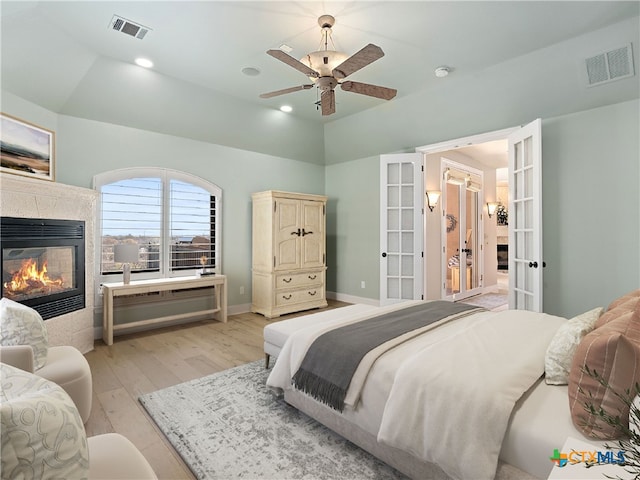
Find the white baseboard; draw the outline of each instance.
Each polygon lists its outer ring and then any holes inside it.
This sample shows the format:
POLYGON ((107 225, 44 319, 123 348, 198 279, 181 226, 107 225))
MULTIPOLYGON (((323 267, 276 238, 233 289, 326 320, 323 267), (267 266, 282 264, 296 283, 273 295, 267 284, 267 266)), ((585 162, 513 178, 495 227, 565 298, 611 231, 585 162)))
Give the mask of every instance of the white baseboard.
POLYGON ((344 294, 333 292, 327 292, 326 295, 328 299, 356 304, 364 304, 376 306, 380 306, 379 300, 375 299, 344 294))
POLYGON ((234 305, 228 306, 227 312, 228 316, 231 315, 235 315, 245 313, 249 313, 251 310, 251 303, 246 303, 244 304, 234 305))

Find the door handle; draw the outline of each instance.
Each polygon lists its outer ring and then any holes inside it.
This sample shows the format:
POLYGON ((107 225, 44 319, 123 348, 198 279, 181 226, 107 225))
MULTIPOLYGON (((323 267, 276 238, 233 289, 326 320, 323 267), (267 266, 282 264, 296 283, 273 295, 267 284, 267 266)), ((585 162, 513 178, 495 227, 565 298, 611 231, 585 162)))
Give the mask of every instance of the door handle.
POLYGON ((312 231, 306 232, 304 228, 303 227, 301 235, 304 237, 305 235, 309 235, 314 233, 312 231))
POLYGON ((532 262, 529 262, 529 267, 532 268, 538 268, 538 262, 536 261, 532 262))
POLYGON ((301 235, 301 231, 299 227, 296 231, 291 232, 291 235, 295 235, 299 236, 301 235))

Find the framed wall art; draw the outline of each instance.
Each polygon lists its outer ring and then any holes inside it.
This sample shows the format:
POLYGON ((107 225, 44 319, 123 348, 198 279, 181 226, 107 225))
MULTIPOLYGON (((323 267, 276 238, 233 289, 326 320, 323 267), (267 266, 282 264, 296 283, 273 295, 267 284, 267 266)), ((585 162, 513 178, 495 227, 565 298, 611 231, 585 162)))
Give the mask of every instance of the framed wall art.
POLYGON ((0 112, 0 171, 54 182, 55 162, 55 133, 51 131, 0 112))

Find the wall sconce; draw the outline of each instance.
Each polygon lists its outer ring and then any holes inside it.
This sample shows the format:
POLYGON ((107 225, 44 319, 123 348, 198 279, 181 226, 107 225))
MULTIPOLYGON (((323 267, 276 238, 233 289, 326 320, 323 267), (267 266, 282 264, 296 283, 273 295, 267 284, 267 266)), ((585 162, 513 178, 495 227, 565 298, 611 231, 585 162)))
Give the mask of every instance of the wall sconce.
POLYGON ((441 195, 441 191, 426 191, 427 203, 428 206, 431 212, 436 207, 438 202, 441 195))
POLYGON ((499 203, 495 202, 488 202, 487 205, 487 209, 489 218, 493 218, 492 217, 495 213, 499 205, 499 203))

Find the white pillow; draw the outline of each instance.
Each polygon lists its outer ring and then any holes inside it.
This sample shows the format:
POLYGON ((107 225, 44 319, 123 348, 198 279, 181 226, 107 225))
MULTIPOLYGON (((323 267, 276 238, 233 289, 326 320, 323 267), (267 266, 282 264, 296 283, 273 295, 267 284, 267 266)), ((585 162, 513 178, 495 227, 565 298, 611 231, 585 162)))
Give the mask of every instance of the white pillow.
POLYGON ((564 385, 568 384, 569 373, 571 369, 572 360, 578 345, 584 336, 593 330, 596 322, 603 312, 603 308, 599 307, 572 318, 560 327, 552 339, 547 349, 545 357, 545 380, 548 385, 564 385))
POLYGON ((0 346, 31 345, 34 355, 34 366, 36 370, 43 367, 46 362, 48 350, 48 334, 42 318, 38 312, 29 307, 6 298, 0 299, 0 346))
POLYGON ((0 364, 1 387, 0 394, 0 404, 2 463, 2 478, 31 478, 70 479, 88 478, 89 468, 89 453, 86 433, 78 411, 68 394, 56 384, 41 377, 5 364, 0 364))

